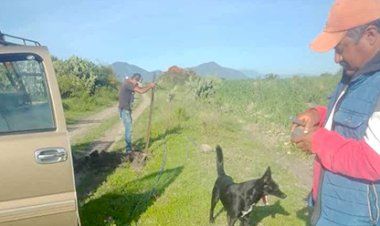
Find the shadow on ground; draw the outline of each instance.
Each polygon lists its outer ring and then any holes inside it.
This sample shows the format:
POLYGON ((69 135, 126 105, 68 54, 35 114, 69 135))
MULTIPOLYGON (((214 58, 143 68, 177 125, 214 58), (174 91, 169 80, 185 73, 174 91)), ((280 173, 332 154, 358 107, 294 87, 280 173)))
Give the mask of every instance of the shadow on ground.
MULTIPOLYGON (((112 152, 99 152, 95 151, 90 154, 86 156, 79 156, 74 154, 74 168, 76 184, 76 188, 78 196, 79 202, 91 193, 96 190, 97 187, 104 182, 108 175, 114 171, 121 163, 126 161, 125 156, 120 149, 112 152)), ((87 146, 90 144, 81 144, 79 146, 87 146)), ((75 150, 75 144, 72 149, 75 150)), ((77 154, 81 155, 80 153, 77 154)))
POLYGON ((303 225, 307 226, 311 225, 310 223, 309 210, 310 212, 309 207, 304 207, 306 208, 301 209, 296 213, 297 217, 305 222, 305 224, 303 225))
MULTIPOLYGON (((249 225, 253 226, 257 226, 261 225, 260 222, 265 218, 270 216, 275 219, 276 215, 283 215, 287 216, 291 214, 285 210, 280 204, 279 200, 273 204, 266 206, 256 206, 253 208, 253 212, 251 213, 249 225)), ((226 218, 226 213, 222 207, 217 213, 216 212, 215 218, 222 217, 226 218)), ((241 221, 237 221, 234 225, 239 225, 241 221)))
POLYGON ((265 218, 270 216, 275 219, 276 215, 283 215, 287 216, 291 214, 285 210, 280 204, 280 202, 278 199, 275 203, 267 206, 256 206, 253 210, 250 220, 250 225, 255 226, 261 225, 259 223, 265 218))
POLYGON ((159 171, 127 183, 124 190, 117 193, 108 193, 98 198, 92 200, 83 205, 80 211, 83 226, 108 225, 129 225, 134 221, 136 222, 145 211, 156 201, 170 184, 174 182, 177 177, 182 173, 183 166, 165 170, 161 172, 159 171))
MULTIPOLYGON (((179 126, 173 128, 165 130, 165 132, 163 133, 161 133, 154 137, 151 137, 150 141, 149 145, 150 144, 148 148, 154 143, 158 141, 163 140, 168 136, 175 134, 180 134, 182 130, 183 129, 179 126)), ((143 151, 145 148, 146 142, 145 137, 137 140, 134 144, 136 150, 143 151)))
MULTIPOLYGON (((125 154, 125 149, 121 148, 110 152, 101 151, 101 152, 96 151, 88 152, 98 145, 109 147, 109 144, 100 144, 90 143, 82 143, 71 146, 74 153, 74 167, 77 193, 79 202, 82 225, 129 225, 133 221, 137 221, 142 214, 182 172, 183 167, 179 167, 162 171, 158 171, 142 178, 129 182, 122 193, 108 193, 98 198, 91 200, 84 204, 86 198, 91 196, 106 180, 109 175, 124 162, 131 162, 131 168, 134 162, 127 158, 125 154), (139 191, 130 191, 131 187, 139 187, 139 191)), ((182 131, 180 127, 175 127, 157 135, 150 140, 150 144, 163 139, 173 134, 178 134, 182 131)), ((145 147, 145 137, 136 141, 134 145, 137 150, 143 151, 145 147)))
MULTIPOLYGON (((125 151, 123 148, 115 150, 111 152, 100 151, 96 151, 97 146, 104 151, 113 143, 107 142, 92 142, 94 143, 88 142, 86 143, 80 143, 72 146, 74 163, 74 168, 78 197, 81 200, 96 189, 106 178, 114 170, 123 162, 128 161, 126 158, 125 151)), ((157 141, 162 140, 166 137, 173 134, 179 134, 181 130, 179 126, 168 130, 163 133, 158 134, 158 136, 151 138, 150 143, 151 144, 157 141)), ((135 150, 139 151, 143 151, 145 147, 145 138, 141 138, 134 143, 135 150)))

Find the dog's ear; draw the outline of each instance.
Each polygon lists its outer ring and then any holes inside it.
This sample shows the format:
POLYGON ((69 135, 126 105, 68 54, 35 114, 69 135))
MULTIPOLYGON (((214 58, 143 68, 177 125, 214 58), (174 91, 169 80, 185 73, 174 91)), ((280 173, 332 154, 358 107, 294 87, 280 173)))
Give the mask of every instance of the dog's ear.
POLYGON ((270 176, 271 176, 271 168, 268 166, 266 172, 264 173, 270 176))
POLYGON ((263 176, 264 180, 264 182, 268 182, 271 178, 271 170, 269 166, 268 167, 263 176))

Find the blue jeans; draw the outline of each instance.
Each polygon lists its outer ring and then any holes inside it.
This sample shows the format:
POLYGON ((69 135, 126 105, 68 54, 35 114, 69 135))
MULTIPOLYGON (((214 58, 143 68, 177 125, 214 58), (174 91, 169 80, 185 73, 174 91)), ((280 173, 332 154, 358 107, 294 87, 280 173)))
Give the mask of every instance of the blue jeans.
POLYGON ((120 118, 121 118, 124 125, 125 131, 125 135, 126 151, 127 153, 132 151, 132 118, 131 111, 129 110, 124 109, 120 109, 119 114, 120 112, 120 118))

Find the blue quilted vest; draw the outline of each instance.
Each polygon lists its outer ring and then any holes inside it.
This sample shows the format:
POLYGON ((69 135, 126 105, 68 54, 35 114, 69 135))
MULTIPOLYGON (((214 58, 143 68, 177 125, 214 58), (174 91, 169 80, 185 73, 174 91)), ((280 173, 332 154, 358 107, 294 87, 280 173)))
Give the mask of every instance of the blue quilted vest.
MULTIPOLYGON (((352 178, 338 174, 333 173, 327 170, 322 170, 317 198, 311 220, 311 224, 317 226, 343 226, 366 226, 375 225, 380 226, 380 181, 376 182, 371 182, 352 178)), ((328 107, 328 115, 331 113, 333 106, 341 91, 346 86, 348 86, 346 92, 338 103, 334 113, 332 130, 336 131, 345 137, 358 140, 363 138, 367 128, 368 122, 376 106, 380 92, 380 72, 363 74, 355 77, 349 83, 347 77, 343 78, 332 95, 328 107)))

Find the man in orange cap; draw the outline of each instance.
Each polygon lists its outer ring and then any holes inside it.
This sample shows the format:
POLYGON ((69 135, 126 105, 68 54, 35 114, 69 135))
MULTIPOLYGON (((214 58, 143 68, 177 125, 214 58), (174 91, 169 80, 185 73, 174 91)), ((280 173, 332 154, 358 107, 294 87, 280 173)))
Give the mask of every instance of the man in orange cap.
POLYGON ((297 119, 292 126, 293 135, 291 140, 299 148, 309 153, 315 154, 313 186, 309 204, 312 208, 311 224, 319 226, 366 225, 380 225, 380 92, 380 0, 336 0, 331 8, 326 26, 321 34, 314 40, 310 46, 314 51, 323 52, 335 48, 335 62, 340 64, 343 68, 342 77, 335 90, 329 98, 328 107, 318 106, 307 110, 297 115, 297 119))

